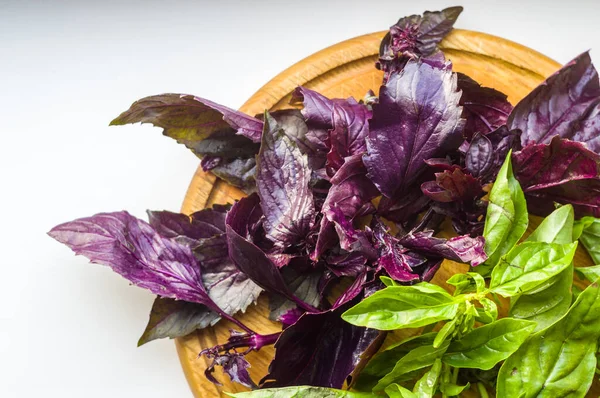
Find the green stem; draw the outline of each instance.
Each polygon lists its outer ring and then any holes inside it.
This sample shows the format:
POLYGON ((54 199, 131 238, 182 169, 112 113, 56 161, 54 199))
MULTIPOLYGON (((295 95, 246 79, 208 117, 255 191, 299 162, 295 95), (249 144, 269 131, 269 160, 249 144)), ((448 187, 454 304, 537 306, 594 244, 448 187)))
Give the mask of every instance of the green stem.
POLYGON ((489 398, 489 396, 487 390, 485 386, 482 382, 478 382, 477 385, 478 391, 481 397, 482 398, 489 398))
MULTIPOLYGON (((443 383, 449 383, 451 375, 451 370, 449 365, 443 364, 443 368, 442 379, 443 383)), ((442 398, 448 398, 448 396, 444 393, 442 393, 442 398)))
POLYGON ((452 382, 453 384, 457 384, 458 378, 459 368, 453 368, 452 373, 452 382))

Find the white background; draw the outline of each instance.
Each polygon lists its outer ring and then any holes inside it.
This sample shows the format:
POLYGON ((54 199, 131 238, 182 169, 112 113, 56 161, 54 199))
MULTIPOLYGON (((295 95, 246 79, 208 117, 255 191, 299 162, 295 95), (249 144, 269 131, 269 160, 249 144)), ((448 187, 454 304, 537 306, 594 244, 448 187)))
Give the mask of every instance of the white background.
MULTIPOLYGON (((136 341, 144 328, 153 295, 132 286, 103 266, 91 265, 44 234, 56 224, 103 211, 127 210, 142 218, 146 208, 178 210, 198 161, 191 153, 149 126, 108 127, 108 123, 135 100, 147 95, 169 92, 196 94, 235 108, 277 73, 312 53, 347 38, 387 28, 402 16, 455 4, 447 1, 295 1, 179 1, 0 1, 0 292, 3 298, 0 313, 0 397, 190 397, 172 341, 158 341, 136 349, 136 341)), ((456 27, 487 32, 522 43, 564 63, 588 48, 600 48, 600 1, 462 1, 465 10, 456 27)))

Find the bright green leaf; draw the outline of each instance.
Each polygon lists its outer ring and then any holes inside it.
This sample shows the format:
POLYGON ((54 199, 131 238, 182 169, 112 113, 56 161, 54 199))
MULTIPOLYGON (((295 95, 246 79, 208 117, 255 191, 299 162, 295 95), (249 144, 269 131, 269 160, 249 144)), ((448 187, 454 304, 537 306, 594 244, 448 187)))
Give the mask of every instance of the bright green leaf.
POLYGON ((433 365, 436 359, 441 358, 449 346, 450 341, 445 341, 440 347, 436 348, 432 346, 423 346, 415 348, 403 357, 398 360, 391 372, 390 372, 380 379, 373 389, 375 392, 384 390, 389 384, 400 381, 402 376, 414 371, 428 367, 433 365))
POLYGON ((573 235, 574 212, 572 205, 564 205, 555 210, 543 220, 533 233, 528 237, 526 241, 533 242, 539 242, 565 244, 574 242, 573 235))
POLYGON ((458 320, 458 317, 456 317, 445 324, 438 332, 432 345, 436 348, 440 346, 454 331, 456 328, 458 320))
POLYGON ((593 283, 581 293, 566 315, 556 323, 548 328, 536 333, 505 361, 498 375, 497 396, 502 397, 576 397, 584 397, 594 378, 596 363, 595 355, 600 337, 600 289, 597 283, 593 283))
POLYGON ((488 259, 484 264, 473 269, 484 276, 489 274, 499 261, 501 257, 510 251, 526 231, 528 223, 528 214, 524 194, 518 182, 513 175, 511 163, 511 153, 510 151, 500 170, 490 193, 483 235, 486 242, 485 250, 488 255, 488 259))
POLYGON ((391 278, 387 276, 380 276, 380 279, 383 284, 387 287, 392 286, 396 286, 399 284, 391 278))
POLYGON ((537 242, 526 242, 517 246, 506 255, 493 271, 490 283, 490 290, 505 297, 511 297, 532 290, 552 277, 567 268, 571 264, 577 247, 577 243, 562 245, 537 242))
POLYGON ((430 370, 423 375, 416 383, 413 389, 413 391, 418 398, 432 398, 436 391, 442 367, 442 362, 438 357, 434 362, 430 370))
POLYGON ((477 312, 476 320, 483 323, 488 324, 493 322, 497 320, 498 314, 498 309, 496 303, 492 300, 484 297, 478 300, 482 307, 483 308, 477 308, 477 312))
POLYGON ((456 396, 460 395, 463 391, 468 390, 470 387, 470 382, 465 385, 461 386, 456 384, 450 383, 446 383, 442 382, 440 385, 440 391, 444 394, 449 397, 456 396))
POLYGON ((579 221, 583 228, 579 241, 583 244, 590 256, 593 260, 595 264, 600 264, 600 219, 591 217, 584 217, 579 221))
POLYGON ((594 282, 600 279, 600 265, 595 265, 597 266, 583 267, 575 267, 575 271, 578 275, 580 278, 585 279, 591 282, 594 282))
POLYGON ((371 390, 376 385, 379 380, 392 371, 398 361, 410 352, 416 348, 426 346, 432 346, 437 333, 428 333, 421 335, 412 337, 404 340, 389 347, 375 355, 367 364, 357 377, 355 385, 356 389, 363 391, 371 390))
POLYGON ((404 387, 398 384, 394 383, 385 388, 385 392, 388 396, 390 398, 418 398, 418 396, 411 391, 404 387))
POLYGON ((392 330, 406 328, 414 328, 453 318, 456 314, 459 306, 447 292, 437 286, 429 284, 420 284, 411 286, 396 286, 388 287, 373 294, 341 315, 344 320, 354 325, 363 326, 380 330, 392 330))
POLYGON ((465 368, 475 368, 485 370, 493 368, 496 364, 505 359, 515 352, 533 331, 535 327, 535 323, 527 321, 508 318, 503 318, 493 323, 475 329, 463 336, 460 340, 452 342, 442 359, 444 363, 454 367, 465 368))

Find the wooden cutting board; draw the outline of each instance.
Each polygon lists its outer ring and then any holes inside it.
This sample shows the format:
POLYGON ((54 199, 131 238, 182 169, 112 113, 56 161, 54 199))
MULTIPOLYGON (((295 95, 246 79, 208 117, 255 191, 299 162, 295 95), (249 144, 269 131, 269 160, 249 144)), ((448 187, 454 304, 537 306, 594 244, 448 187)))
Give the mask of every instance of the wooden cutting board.
MULTIPOLYGON (((278 75, 265 85, 241 107, 241 111, 251 115, 261 113, 266 109, 272 110, 287 108, 292 91, 299 85, 318 91, 328 97, 348 97, 363 98, 369 88, 377 92, 382 79, 382 73, 374 68, 381 39, 386 32, 379 32, 347 40, 320 51, 297 63, 278 75)), ((558 70, 560 65, 542 54, 523 46, 501 38, 477 32, 455 29, 440 45, 447 58, 452 61, 454 70, 468 75, 483 85, 495 88, 508 95, 509 102, 515 104, 548 76, 558 70)), ((218 368, 215 376, 223 381, 223 387, 218 387, 206 380, 204 373, 207 363, 206 358, 197 358, 201 349, 225 342, 229 335, 228 330, 232 325, 222 320, 216 327, 196 332, 175 341, 184 372, 195 397, 202 398, 226 396, 221 391, 233 392, 244 391, 242 386, 231 384, 218 368)), ((205 172, 199 167, 193 177, 182 207, 182 212, 189 213, 202 209, 215 203, 232 203, 243 196, 242 192, 205 172)), ((280 330, 280 325, 267 319, 267 299, 261 296, 257 306, 250 307, 245 314, 238 315, 242 321, 259 333, 272 333, 280 330)), ((260 380, 267 372, 268 365, 274 354, 273 347, 266 347, 260 351, 249 354, 248 359, 252 365, 250 373, 255 381, 260 380)), ((465 270, 465 266, 449 262, 445 262, 433 281, 442 284, 452 273, 465 270)), ((591 261, 581 248, 577 255, 577 265, 590 265, 591 261)), ((533 219, 530 229, 539 222, 533 219)))

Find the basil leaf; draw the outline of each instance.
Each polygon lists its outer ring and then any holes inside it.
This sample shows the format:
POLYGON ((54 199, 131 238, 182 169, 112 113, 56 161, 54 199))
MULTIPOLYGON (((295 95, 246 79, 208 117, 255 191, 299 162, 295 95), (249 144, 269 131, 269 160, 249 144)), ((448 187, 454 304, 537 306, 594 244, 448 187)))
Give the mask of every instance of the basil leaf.
POLYGON ((357 326, 364 326, 380 330, 392 330, 406 328, 414 328, 436 323, 441 320, 453 319, 457 312, 459 304, 455 302, 451 296, 440 288, 430 284, 420 284, 411 286, 396 286, 388 287, 373 294, 345 312, 341 317, 346 321, 357 326))
POLYGON ((389 347, 375 355, 368 363, 365 367, 359 374, 354 387, 359 390, 363 391, 370 390, 375 386, 380 379, 392 371, 398 360, 402 358, 416 348, 426 346, 432 346, 437 333, 428 333, 422 335, 409 338, 389 347))
POLYGON ((413 389, 413 391, 417 397, 422 398, 432 398, 436 391, 442 367, 442 363, 439 358, 435 360, 433 365, 429 371, 424 374, 422 378, 418 380, 413 389))
POLYGON ((577 247, 577 243, 563 245, 538 242, 525 242, 516 247, 507 254, 493 271, 490 283, 490 291, 508 297, 532 290, 553 276, 561 272, 571 264, 577 247))
POLYGON ((522 236, 528 225, 528 214, 524 194, 518 182, 513 175, 511 163, 511 152, 509 152, 500 170, 490 193, 483 235, 486 242, 485 248, 488 258, 483 266, 479 266, 473 269, 483 275, 488 275, 500 260, 502 256, 509 252, 522 236))
POLYGON ((490 323, 495 322, 498 316, 498 311, 496 303, 492 300, 484 297, 478 300, 482 307, 483 308, 476 308, 477 312, 476 320, 485 324, 489 324, 490 323))
POLYGON ((436 348, 440 346, 447 338, 449 336, 456 330, 457 323, 460 318, 456 317, 445 324, 438 332, 432 345, 436 348))
POLYGON ((266 389, 261 389, 247 392, 233 393, 226 393, 230 396, 236 398, 368 398, 377 397, 374 393, 356 392, 321 387, 303 386, 295 386, 291 387, 266 389))
POLYGON ((536 323, 528 321, 509 318, 504 318, 490 324, 477 328, 466 334, 459 341, 453 341, 447 351, 442 358, 443 362, 454 367, 488 370, 492 368, 501 361, 507 358, 514 353, 533 331, 536 323))
MULTIPOLYGON (((551 278, 545 283, 534 290, 515 297, 511 301, 509 316, 520 319, 526 319, 537 323, 535 332, 546 328, 561 318, 568 310, 571 304, 571 289, 573 278, 573 267, 569 266, 557 275, 551 278)), ((573 207, 568 204, 557 209, 542 221, 536 230, 528 237, 527 241, 563 244, 572 243, 575 235, 573 231, 574 217, 573 207)))
POLYGON ((597 266, 581 267, 575 267, 574 269, 580 278, 585 279, 593 283, 600 279, 600 265, 595 265, 597 266))
POLYGON ((443 382, 440 385, 440 391, 445 395, 450 397, 459 395, 464 391, 469 389, 470 387, 470 383, 465 384, 467 385, 462 386, 451 383, 447 383, 443 382))
POLYGON ((418 398, 418 396, 414 393, 406 388, 398 384, 394 383, 385 388, 385 392, 388 396, 390 398, 418 398))
POLYGON ((595 264, 600 263, 600 219, 591 217, 584 217, 579 221, 583 225, 583 229, 579 238, 579 240, 583 245, 586 249, 595 264))
POLYGON ((463 273, 455 274, 447 280, 447 283, 456 287, 454 294, 454 296, 464 293, 471 293, 475 292, 479 293, 485 290, 485 281, 483 277, 479 274, 474 272, 463 273))
POLYGON ((387 287, 392 286, 397 286, 398 284, 391 278, 387 276, 380 276, 380 279, 383 284, 387 287))
POLYGON ((380 379, 373 389, 374 392, 381 391, 385 389, 390 384, 394 382, 400 381, 402 376, 414 371, 433 365, 436 359, 441 358, 448 348, 450 341, 445 341, 440 347, 436 348, 432 346, 424 346, 416 348, 411 351, 399 360, 397 362, 391 372, 390 372, 380 379))
POLYGON ((530 242, 540 242, 566 244, 574 242, 573 235, 574 211, 572 205, 564 205, 554 211, 544 219, 536 229, 526 240, 530 242))
POLYGON ((536 333, 511 356, 505 362, 498 373, 497 396, 502 397, 584 397, 592 382, 595 374, 596 360, 595 355, 600 335, 600 286, 594 282, 581 293, 567 314, 558 322, 546 329, 536 333))

